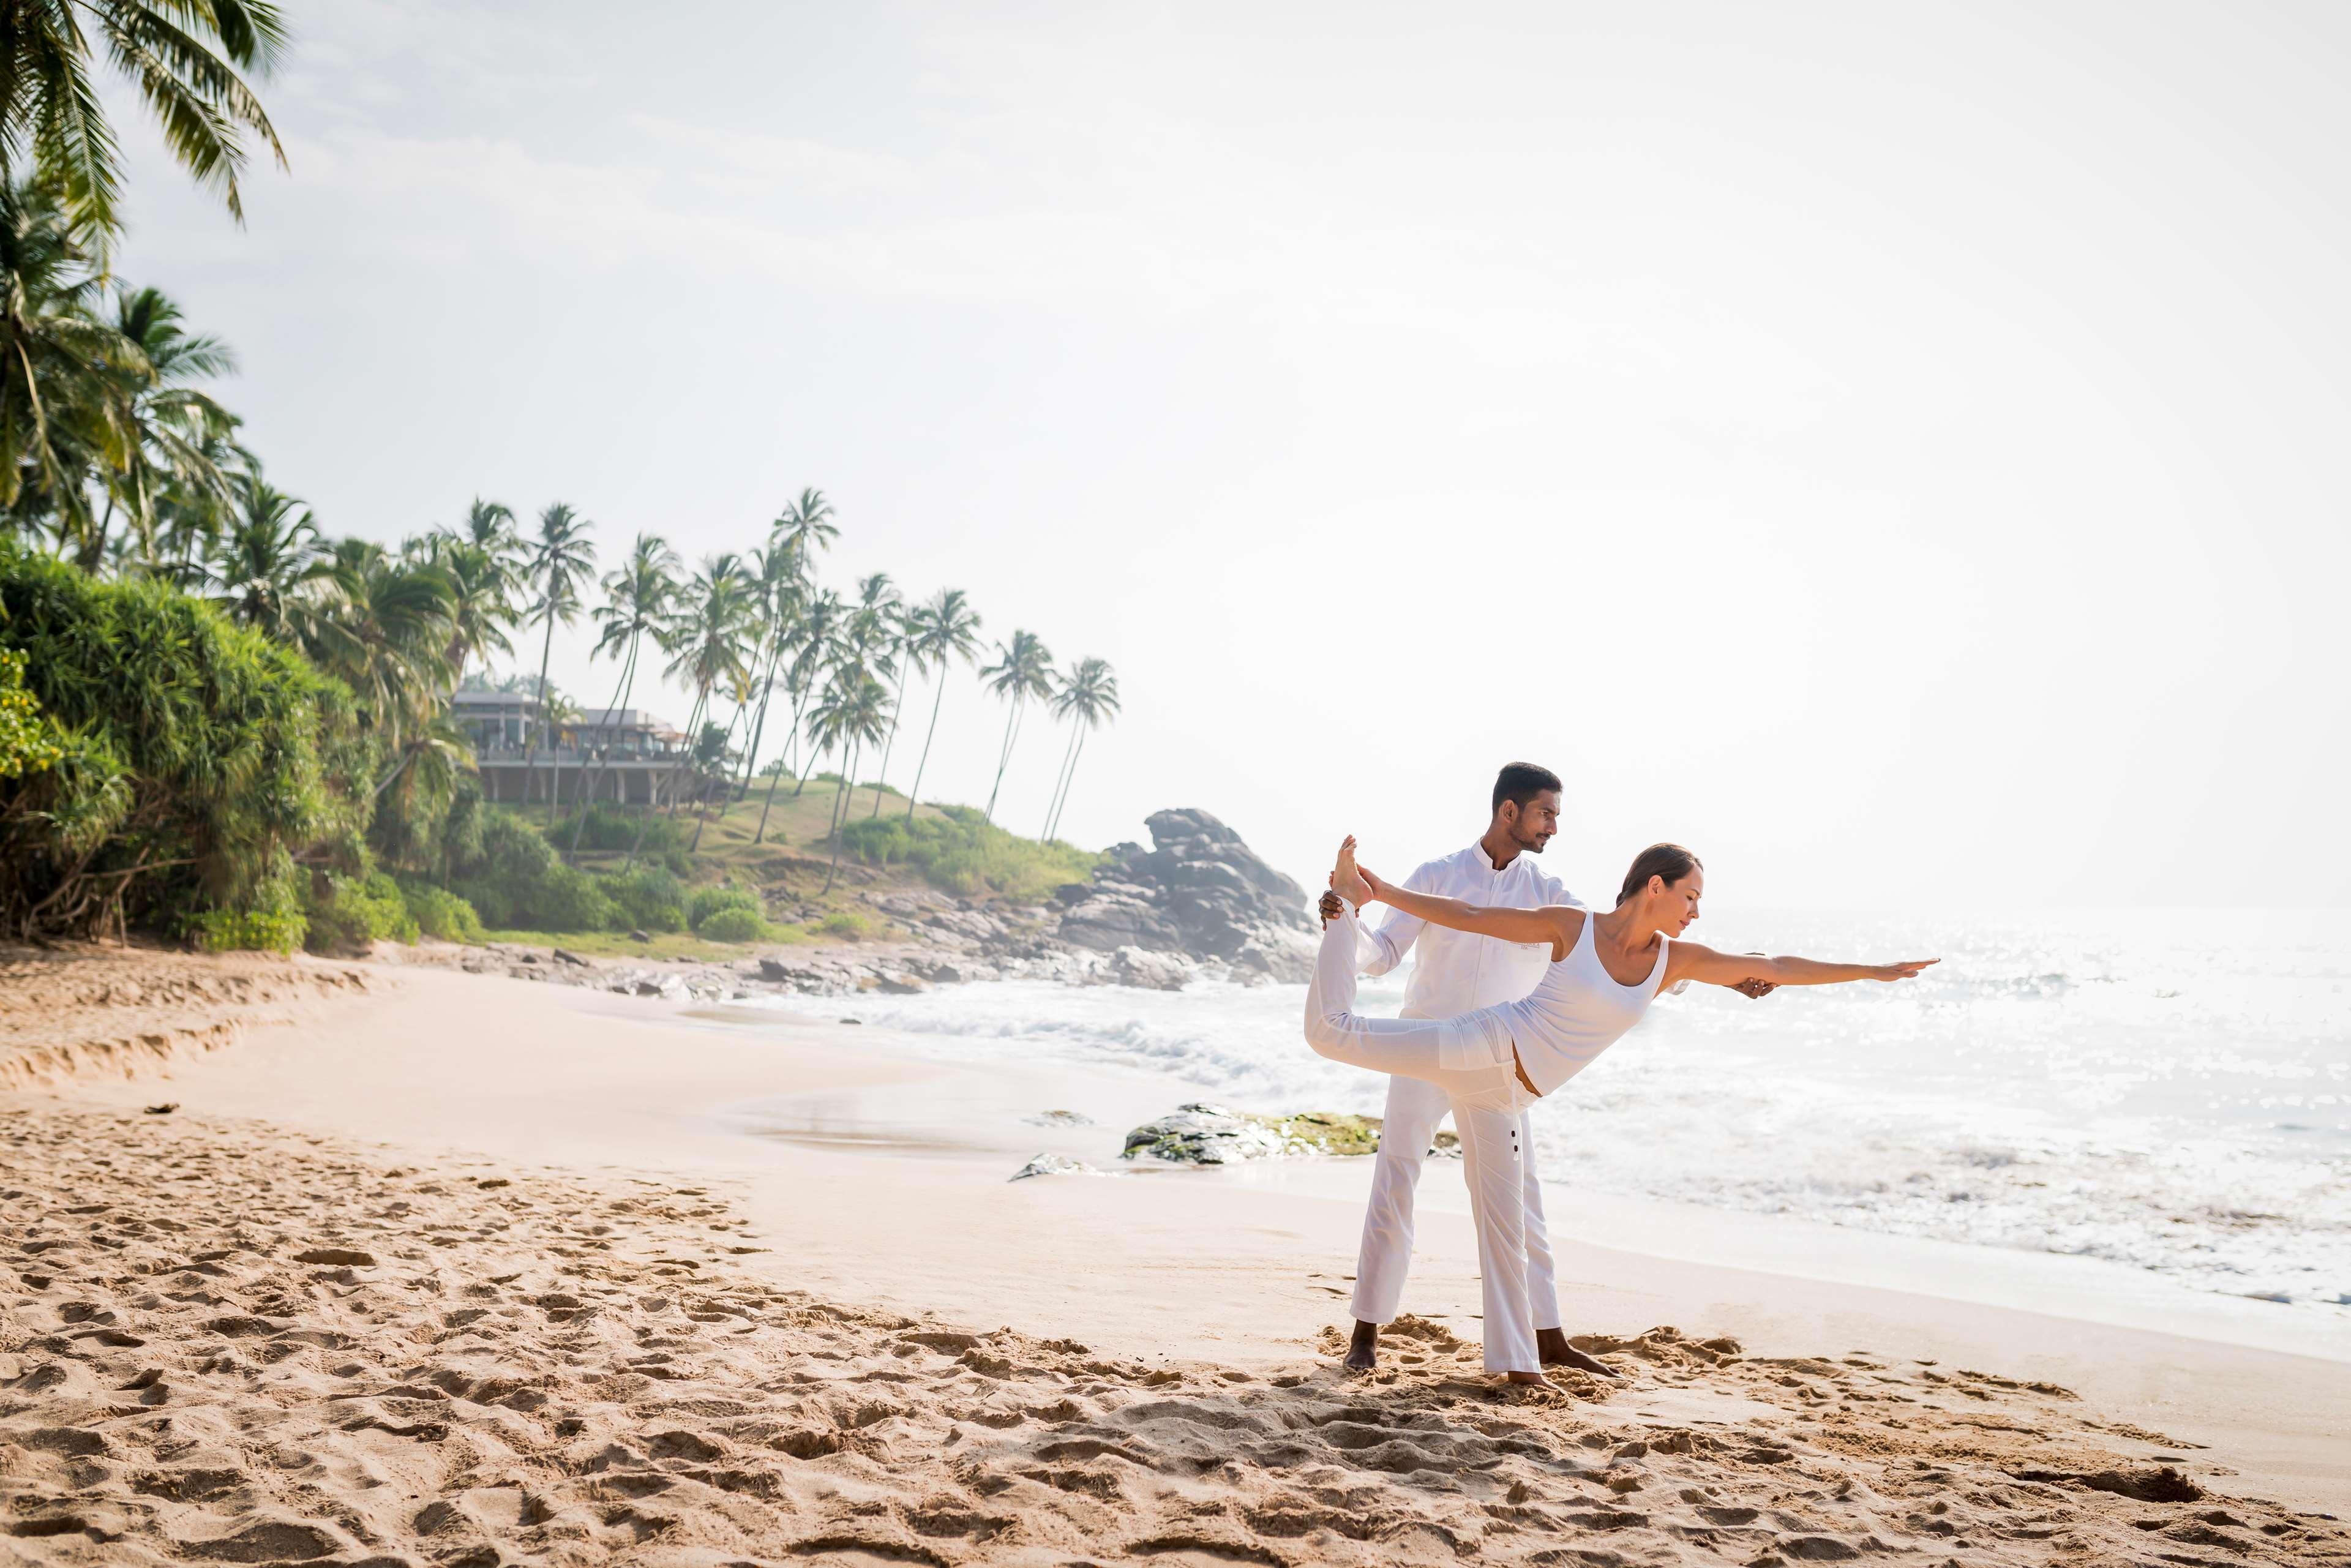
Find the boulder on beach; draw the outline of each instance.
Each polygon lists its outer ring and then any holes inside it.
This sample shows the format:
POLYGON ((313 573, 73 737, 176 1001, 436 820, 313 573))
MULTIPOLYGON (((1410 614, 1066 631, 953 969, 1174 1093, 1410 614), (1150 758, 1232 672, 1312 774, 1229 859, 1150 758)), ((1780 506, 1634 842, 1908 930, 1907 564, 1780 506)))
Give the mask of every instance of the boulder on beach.
POLYGON ((1108 1174, 1081 1159, 1061 1154, 1040 1153, 1008 1179, 1015 1181, 1033 1177, 1056 1175, 1083 1175, 1101 1176, 1108 1174))
POLYGON ((1181 1105, 1176 1113, 1135 1128, 1126 1135, 1122 1159, 1147 1156, 1173 1163, 1217 1165, 1250 1159, 1318 1155, 1359 1155, 1375 1153, 1379 1145, 1381 1118, 1330 1113, 1307 1113, 1283 1116, 1242 1113, 1202 1102, 1181 1105))
MULTIPOLYGON (((1106 953, 1174 954, 1196 960, 1218 960, 1244 978, 1300 982, 1310 976, 1316 931, 1306 890, 1263 861, 1234 831, 1205 810, 1162 810, 1146 819, 1153 847, 1124 841, 1109 849, 1091 884, 1068 884, 1055 894, 1061 909, 1057 933, 1064 942, 1106 953)), ((1121 966, 1136 977, 1121 982, 1170 988, 1159 971, 1128 959, 1121 966)))

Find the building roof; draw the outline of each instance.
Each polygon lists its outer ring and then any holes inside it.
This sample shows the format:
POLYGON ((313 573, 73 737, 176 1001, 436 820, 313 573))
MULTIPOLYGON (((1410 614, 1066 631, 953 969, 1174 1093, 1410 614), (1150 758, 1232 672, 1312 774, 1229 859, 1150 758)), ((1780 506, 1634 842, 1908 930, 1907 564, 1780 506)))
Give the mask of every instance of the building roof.
POLYGON ((453 695, 453 707, 460 709, 470 708, 492 708, 504 709, 519 707, 527 711, 535 711, 538 706, 535 695, 526 694, 461 689, 453 695))

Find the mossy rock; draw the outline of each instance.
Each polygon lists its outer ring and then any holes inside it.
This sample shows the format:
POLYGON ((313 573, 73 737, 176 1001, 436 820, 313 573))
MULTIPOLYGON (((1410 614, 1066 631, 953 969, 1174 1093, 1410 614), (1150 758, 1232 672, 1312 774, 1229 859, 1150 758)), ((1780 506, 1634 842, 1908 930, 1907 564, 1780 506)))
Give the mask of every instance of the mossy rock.
POLYGON ((1130 1160, 1145 1155, 1171 1163, 1218 1165, 1249 1159, 1322 1155, 1356 1156, 1378 1151, 1382 1124, 1381 1118, 1324 1112, 1271 1115, 1238 1112, 1212 1104, 1195 1103, 1180 1106, 1176 1113, 1132 1130, 1127 1135, 1121 1157, 1130 1160))

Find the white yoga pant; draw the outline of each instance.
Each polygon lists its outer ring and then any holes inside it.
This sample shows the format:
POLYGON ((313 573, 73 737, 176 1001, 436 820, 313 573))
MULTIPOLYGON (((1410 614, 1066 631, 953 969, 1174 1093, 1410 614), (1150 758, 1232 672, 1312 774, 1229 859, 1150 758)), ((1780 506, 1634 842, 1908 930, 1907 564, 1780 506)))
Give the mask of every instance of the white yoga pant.
POLYGON ((1523 1113, 1537 1098, 1520 1082, 1505 1034, 1497 1051, 1493 1019, 1477 1014, 1448 1019, 1370 1019, 1353 1012, 1358 915, 1343 905, 1342 915, 1325 927, 1307 998, 1303 1031, 1314 1051, 1328 1059, 1435 1085, 1447 1097, 1463 1147, 1466 1176, 1479 1238, 1484 1321, 1484 1364, 1488 1371, 1540 1372, 1528 1282, 1523 1113))
MULTIPOLYGON (((1448 1095, 1436 1083, 1395 1075, 1389 1080, 1381 1142, 1376 1154, 1360 1246, 1352 1315, 1362 1322, 1385 1325, 1398 1314, 1410 1266, 1417 1184, 1440 1123, 1451 1106, 1448 1095)), ((1526 1273, 1532 1326, 1539 1331, 1561 1327, 1555 1270, 1530 1132, 1522 1113, 1519 1141, 1522 1155, 1526 1273)))

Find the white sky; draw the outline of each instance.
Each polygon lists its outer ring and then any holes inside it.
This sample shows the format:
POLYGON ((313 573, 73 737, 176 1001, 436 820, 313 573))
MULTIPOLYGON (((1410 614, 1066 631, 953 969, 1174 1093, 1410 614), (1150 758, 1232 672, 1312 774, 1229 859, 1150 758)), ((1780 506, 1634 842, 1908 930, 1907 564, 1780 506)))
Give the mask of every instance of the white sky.
MULTIPOLYGON (((1705 855, 1718 899, 1842 906, 2351 904, 2344 597, 2351 398, 2351 6, 2172 4, 946 6, 297 0, 294 64, 267 91, 293 169, 252 177, 243 234, 161 165, 141 129, 126 276, 162 285, 245 357, 226 393, 278 483, 312 501, 328 528, 387 538, 457 517, 476 492, 529 511, 563 498, 599 521, 608 559, 639 528, 665 532, 686 557, 750 545, 799 486, 825 487, 845 529, 827 580, 885 568, 914 593, 965 587, 998 638, 1018 627, 1118 666, 1127 715, 1088 747, 1065 834, 1099 845, 1163 804, 1205 805, 1305 880, 1348 829, 1392 874, 1475 833, 1495 766, 1523 755, 1567 776, 1569 828, 1550 863, 1588 896, 1608 892, 1634 848, 1668 835, 1705 855)), ((983 800, 1002 714, 959 674, 925 794, 983 800)), ((1038 828, 1061 741, 1031 726, 1006 788, 1008 826, 1038 828)), ((579 640, 557 651, 558 681, 600 704, 611 679, 579 640)))

